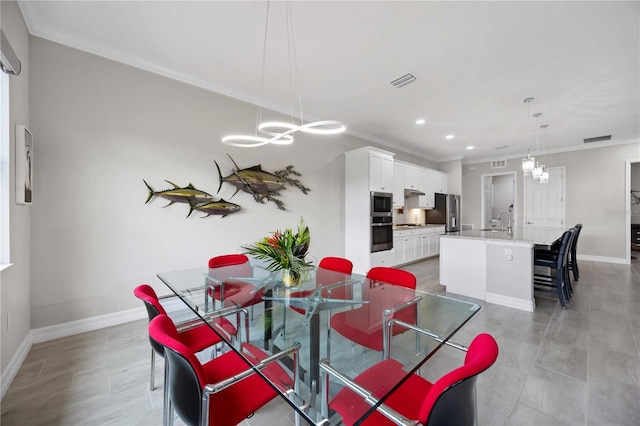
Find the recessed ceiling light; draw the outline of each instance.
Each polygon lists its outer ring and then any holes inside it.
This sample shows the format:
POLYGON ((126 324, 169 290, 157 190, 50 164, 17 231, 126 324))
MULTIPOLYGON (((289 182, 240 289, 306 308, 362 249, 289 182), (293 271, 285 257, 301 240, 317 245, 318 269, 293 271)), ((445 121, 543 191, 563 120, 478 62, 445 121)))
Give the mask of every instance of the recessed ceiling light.
POLYGON ((474 148, 474 146, 467 146, 466 149, 469 150, 473 150, 474 148))
POLYGON ((448 141, 449 140, 454 138, 454 135, 450 134, 445 137, 448 141))
POLYGON ((424 119, 418 119, 417 121, 416 119, 416 124, 419 125, 421 125, 425 123, 427 121, 424 119))

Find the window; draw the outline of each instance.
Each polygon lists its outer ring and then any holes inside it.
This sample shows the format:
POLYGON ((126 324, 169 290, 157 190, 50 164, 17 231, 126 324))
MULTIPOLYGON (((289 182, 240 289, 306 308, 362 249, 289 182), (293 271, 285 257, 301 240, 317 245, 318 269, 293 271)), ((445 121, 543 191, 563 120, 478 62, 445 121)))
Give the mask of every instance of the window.
POLYGON ((0 271, 10 264, 10 229, 9 214, 11 186, 10 185, 10 131, 9 108, 9 75, 0 71, 0 271))

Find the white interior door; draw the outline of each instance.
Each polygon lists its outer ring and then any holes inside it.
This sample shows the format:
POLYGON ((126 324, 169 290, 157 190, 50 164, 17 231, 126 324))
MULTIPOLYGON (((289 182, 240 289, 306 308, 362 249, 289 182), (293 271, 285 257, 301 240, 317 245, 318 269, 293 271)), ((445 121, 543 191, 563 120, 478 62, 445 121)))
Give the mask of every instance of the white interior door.
POLYGON ((530 227, 556 227, 560 228, 565 226, 565 194, 564 167, 548 169, 549 173, 549 183, 541 183, 529 177, 524 178, 525 207, 524 214, 524 225, 530 227))
POLYGON ((492 218, 493 196, 493 184, 492 182, 493 176, 483 176, 482 179, 483 192, 482 213, 482 222, 481 229, 491 228, 490 222, 492 218))

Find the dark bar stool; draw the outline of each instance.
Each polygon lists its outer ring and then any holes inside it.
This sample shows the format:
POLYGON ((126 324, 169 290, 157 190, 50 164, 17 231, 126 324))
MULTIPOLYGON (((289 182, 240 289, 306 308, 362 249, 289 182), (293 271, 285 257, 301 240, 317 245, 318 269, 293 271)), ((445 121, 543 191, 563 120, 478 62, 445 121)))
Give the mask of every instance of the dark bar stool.
POLYGON ((566 309, 566 305, 570 298, 570 286, 568 269, 568 260, 570 249, 570 243, 575 233, 575 227, 563 233, 557 252, 553 250, 536 250, 534 253, 534 266, 548 267, 550 271, 549 275, 534 273, 534 289, 541 291, 556 293, 560 302, 562 309, 566 309))

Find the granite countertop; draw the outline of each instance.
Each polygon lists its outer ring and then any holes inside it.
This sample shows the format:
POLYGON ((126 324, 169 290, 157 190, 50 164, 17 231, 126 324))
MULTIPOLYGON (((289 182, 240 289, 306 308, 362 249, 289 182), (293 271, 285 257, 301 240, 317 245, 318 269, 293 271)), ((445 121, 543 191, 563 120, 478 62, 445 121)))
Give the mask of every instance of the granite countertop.
POLYGON ((491 240, 507 242, 536 244, 543 245, 549 245, 562 236, 563 232, 567 229, 561 228, 539 228, 539 229, 519 227, 514 227, 511 234, 506 230, 502 231, 498 229, 494 230, 473 230, 448 233, 441 237, 451 238, 474 239, 491 240))
POLYGON ((409 225, 405 225, 399 224, 401 225, 395 225, 393 226, 393 230, 402 230, 421 229, 439 227, 445 227, 445 225, 443 224, 431 224, 409 225))

